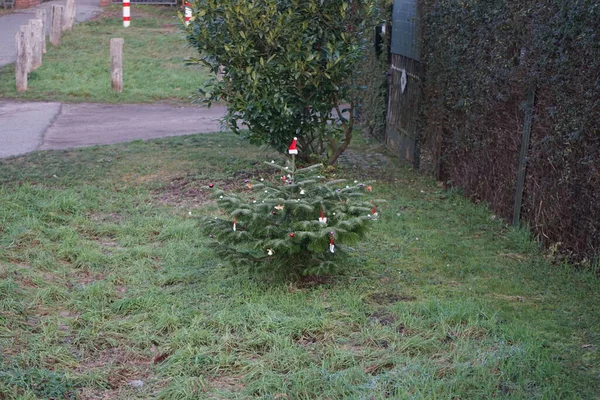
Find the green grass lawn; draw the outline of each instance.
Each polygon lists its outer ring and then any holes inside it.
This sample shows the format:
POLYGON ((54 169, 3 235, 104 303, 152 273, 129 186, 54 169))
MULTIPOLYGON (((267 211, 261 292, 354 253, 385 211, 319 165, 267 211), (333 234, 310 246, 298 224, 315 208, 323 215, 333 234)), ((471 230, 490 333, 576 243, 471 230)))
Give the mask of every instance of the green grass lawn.
POLYGON ((55 48, 48 43, 48 51, 44 56, 42 66, 29 75, 27 92, 17 93, 15 87, 14 63, 0 70, 0 99, 19 99, 70 102, 137 103, 159 102, 190 103, 194 94, 207 77, 207 71, 199 66, 185 66, 184 58, 197 56, 197 52, 188 47, 174 7, 152 7, 135 5, 132 9, 132 25, 126 29, 122 25, 121 7, 115 6, 107 7, 99 17, 87 22, 75 25, 72 31, 64 33, 61 45, 55 48), (111 89, 109 41, 117 37, 124 38, 124 92, 116 93, 111 89))
POLYGON ((196 216, 216 213, 207 184, 236 190, 247 177, 271 177, 261 164, 278 156, 258 149, 229 134, 209 134, 67 151, 38 153, 0 161, 0 399, 208 399, 597 399, 600 392, 600 283, 591 274, 548 263, 524 230, 509 229, 482 205, 476 205, 386 158, 384 149, 364 138, 330 177, 375 178, 374 194, 388 200, 366 241, 349 250, 354 256, 344 275, 286 283, 234 272, 205 247, 210 239, 199 234, 196 216), (144 386, 131 386, 138 379, 144 386))

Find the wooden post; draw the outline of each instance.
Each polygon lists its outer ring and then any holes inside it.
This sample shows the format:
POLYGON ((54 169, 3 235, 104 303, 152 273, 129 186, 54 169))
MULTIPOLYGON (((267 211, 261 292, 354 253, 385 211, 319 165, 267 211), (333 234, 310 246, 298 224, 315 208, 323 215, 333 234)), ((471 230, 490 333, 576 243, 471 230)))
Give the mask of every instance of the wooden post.
POLYGON ((74 0, 66 0, 66 6, 64 10, 63 17, 63 25, 62 30, 65 31, 70 31, 72 28, 74 23, 75 17, 75 4, 74 0))
POLYGON ((47 21, 46 10, 44 9, 36 9, 36 17, 34 18, 41 20, 42 22, 42 53, 45 54, 47 50, 46 49, 46 31, 47 21))
POLYGON ((521 150, 519 160, 519 164, 517 172, 517 178, 515 200, 513 215, 513 226, 519 226, 523 195, 526 171, 527 164, 526 160, 529 146, 531 129, 532 125, 534 104, 535 100, 535 89, 530 89, 528 95, 527 104, 527 108, 525 111, 525 118, 522 136, 521 150))
POLYGON ((43 24, 41 20, 37 19, 30 20, 32 39, 32 69, 34 70, 38 68, 42 65, 42 55, 43 51, 42 47, 43 33, 43 24))
POLYGON ((123 92, 123 52, 124 38, 111 38, 110 41, 111 72, 111 84, 113 89, 118 92, 123 92))
POLYGON ((64 7, 60 5, 53 5, 52 8, 51 24, 50 37, 50 43, 55 46, 60 45, 62 32, 62 16, 64 7))
POLYGON ((17 57, 15 69, 16 87, 16 91, 21 92, 27 90, 28 79, 27 72, 26 45, 26 34, 20 29, 15 35, 17 53, 17 57))
POLYGON ((20 26, 20 32, 24 34, 23 38, 25 47, 25 66, 27 73, 32 72, 32 54, 31 25, 27 24, 29 25, 24 25, 20 26))

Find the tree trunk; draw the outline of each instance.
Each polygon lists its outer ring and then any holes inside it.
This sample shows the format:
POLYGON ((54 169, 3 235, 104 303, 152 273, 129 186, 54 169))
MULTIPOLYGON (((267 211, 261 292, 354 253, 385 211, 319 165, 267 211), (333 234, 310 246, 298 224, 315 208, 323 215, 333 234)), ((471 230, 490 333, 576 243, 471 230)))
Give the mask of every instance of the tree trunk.
POLYGON ((350 143, 352 138, 354 123, 354 105, 352 102, 349 107, 349 116, 348 120, 345 119, 339 107, 339 104, 336 104, 335 109, 339 119, 342 121, 342 125, 344 129, 344 141, 339 147, 335 148, 327 162, 329 166, 336 163, 339 157, 346 149, 350 143))

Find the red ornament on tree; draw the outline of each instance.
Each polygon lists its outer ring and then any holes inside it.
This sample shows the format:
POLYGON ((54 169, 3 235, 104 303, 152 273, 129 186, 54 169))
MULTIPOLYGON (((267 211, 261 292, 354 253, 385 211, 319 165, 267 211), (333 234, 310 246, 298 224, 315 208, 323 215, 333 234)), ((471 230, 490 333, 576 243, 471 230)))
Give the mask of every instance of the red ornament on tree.
POLYGON ((292 142, 289 147, 288 151, 290 155, 293 155, 298 154, 297 145, 297 137, 294 137, 292 142))
POLYGON ((324 215, 324 212, 322 208, 321 208, 320 212, 319 223, 325 224, 327 223, 327 219, 324 215))
POLYGON ((289 234, 290 238, 294 238, 295 236, 295 232, 294 234, 293 232, 289 234))
POLYGON ((211 183, 207 186, 209 186, 209 188, 213 188, 214 186, 215 185, 211 183))

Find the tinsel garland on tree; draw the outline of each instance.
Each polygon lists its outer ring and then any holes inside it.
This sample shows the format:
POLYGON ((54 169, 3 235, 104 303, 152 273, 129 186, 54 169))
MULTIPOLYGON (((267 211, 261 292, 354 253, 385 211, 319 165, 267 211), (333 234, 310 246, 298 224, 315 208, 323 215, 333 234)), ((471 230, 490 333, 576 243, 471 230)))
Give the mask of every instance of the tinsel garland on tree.
POLYGON ((297 169, 295 163, 296 137, 289 149, 291 157, 286 166, 279 165, 272 161, 268 165, 279 173, 275 184, 268 180, 246 181, 246 186, 254 191, 254 196, 245 196, 216 189, 215 194, 222 216, 204 218, 201 225, 203 230, 212 240, 210 245, 220 257, 229 261, 236 267, 286 276, 299 275, 320 275, 334 272, 343 266, 347 255, 344 245, 356 243, 365 236, 371 222, 378 218, 376 200, 366 200, 366 195, 373 190, 368 181, 364 183, 355 181, 351 184, 342 179, 328 181, 320 173, 324 165, 319 164, 297 169))

